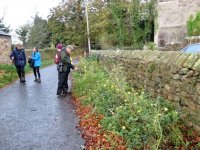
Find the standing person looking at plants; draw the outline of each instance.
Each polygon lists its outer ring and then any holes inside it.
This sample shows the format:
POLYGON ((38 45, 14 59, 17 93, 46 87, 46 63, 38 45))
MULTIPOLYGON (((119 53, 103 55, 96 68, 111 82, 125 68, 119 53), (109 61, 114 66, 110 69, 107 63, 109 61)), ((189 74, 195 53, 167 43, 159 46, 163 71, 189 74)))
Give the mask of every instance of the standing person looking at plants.
POLYGON ((41 82, 40 68, 41 64, 41 55, 37 48, 35 47, 34 46, 31 58, 33 61, 34 62, 33 66, 33 70, 35 78, 34 82, 42 83, 41 82))
POLYGON ((77 68, 73 65, 71 61, 70 54, 73 49, 74 48, 70 45, 68 45, 67 48, 65 48, 62 52, 61 50, 60 59, 60 63, 62 64, 58 66, 61 67, 57 70, 59 70, 59 77, 58 84, 57 95, 61 95, 66 96, 66 94, 71 94, 71 91, 68 91, 68 76, 70 72, 70 69, 77 70, 77 68))
POLYGON ((13 62, 16 67, 17 72, 21 83, 25 83, 26 82, 25 77, 25 71, 24 69, 26 65, 26 57, 25 52, 21 45, 19 44, 17 44, 15 48, 12 52, 10 56, 10 58, 13 62))

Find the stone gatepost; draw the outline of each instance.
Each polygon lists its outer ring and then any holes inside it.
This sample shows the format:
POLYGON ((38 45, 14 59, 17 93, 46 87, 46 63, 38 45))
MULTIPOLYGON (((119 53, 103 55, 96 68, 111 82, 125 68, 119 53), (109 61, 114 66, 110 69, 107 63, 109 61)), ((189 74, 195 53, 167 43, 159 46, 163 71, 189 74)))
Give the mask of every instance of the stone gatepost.
POLYGON ((168 44, 179 43, 183 42, 185 38, 187 35, 187 22, 189 19, 191 15, 195 15, 200 9, 200 0, 158 0, 157 7, 157 17, 155 21, 155 35, 154 39, 156 44, 160 47, 163 47, 168 44))

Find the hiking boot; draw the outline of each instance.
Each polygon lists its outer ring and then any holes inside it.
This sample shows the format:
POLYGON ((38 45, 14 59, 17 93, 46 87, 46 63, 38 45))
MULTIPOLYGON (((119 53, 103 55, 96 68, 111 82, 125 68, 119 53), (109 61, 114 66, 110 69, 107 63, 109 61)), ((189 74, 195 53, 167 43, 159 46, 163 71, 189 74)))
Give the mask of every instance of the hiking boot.
POLYGON ((25 77, 22 77, 21 80, 21 82, 25 83, 26 82, 25 77))
POLYGON ((63 93, 67 93, 68 89, 66 88, 64 88, 63 91, 63 93))
POLYGON ((38 80, 39 79, 35 78, 34 82, 37 82, 38 80))
POLYGON ((68 91, 67 94, 70 95, 72 94, 72 91, 68 91))
POLYGON ((41 79, 38 79, 37 82, 40 83, 41 83, 41 79))
POLYGON ((67 90, 69 89, 68 88, 64 88, 63 92, 64 94, 68 94, 68 95, 72 94, 72 92, 67 90))
POLYGON ((62 94, 62 90, 57 90, 57 95, 61 95, 62 94))
POLYGON ((66 93, 62 93, 61 96, 66 97, 67 94, 66 93))

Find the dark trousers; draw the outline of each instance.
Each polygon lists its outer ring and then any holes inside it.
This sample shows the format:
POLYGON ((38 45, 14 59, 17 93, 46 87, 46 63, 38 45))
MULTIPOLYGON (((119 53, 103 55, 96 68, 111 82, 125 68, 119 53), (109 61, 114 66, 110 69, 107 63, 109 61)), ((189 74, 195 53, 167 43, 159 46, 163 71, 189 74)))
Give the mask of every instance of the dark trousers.
POLYGON ((64 90, 66 92, 68 89, 68 78, 69 72, 59 72, 58 75, 58 90, 64 90))
POLYGON ((20 80, 23 78, 25 78, 25 75, 24 66, 16 66, 16 69, 20 80))
POLYGON ((37 78, 37 76, 40 80, 40 67, 39 66, 37 67, 33 67, 33 70, 35 78, 37 78))

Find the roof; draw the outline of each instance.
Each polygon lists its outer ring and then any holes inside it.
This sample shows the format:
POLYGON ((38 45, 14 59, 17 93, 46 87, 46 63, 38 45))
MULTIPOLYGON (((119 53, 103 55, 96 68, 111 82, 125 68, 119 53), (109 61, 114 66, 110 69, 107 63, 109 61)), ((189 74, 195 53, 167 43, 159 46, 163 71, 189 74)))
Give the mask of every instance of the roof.
POLYGON ((0 35, 6 36, 10 36, 11 37, 10 35, 0 30, 0 35))

